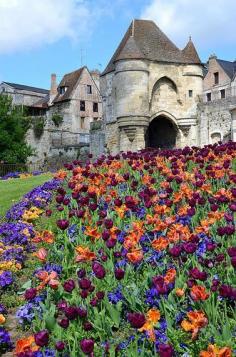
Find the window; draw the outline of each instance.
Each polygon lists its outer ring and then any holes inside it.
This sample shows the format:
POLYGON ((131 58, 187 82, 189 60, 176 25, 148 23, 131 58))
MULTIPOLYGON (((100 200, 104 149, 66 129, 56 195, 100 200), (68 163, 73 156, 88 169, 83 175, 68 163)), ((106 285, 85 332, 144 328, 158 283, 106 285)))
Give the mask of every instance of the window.
POLYGON ((85 127, 85 118, 83 117, 81 117, 81 129, 84 129, 85 127))
POLYGON ((221 99, 225 99, 226 98, 226 94, 225 89, 221 90, 220 91, 221 99))
POLYGON ((92 86, 91 85, 87 85, 87 94, 92 94, 92 86))
POLYGON ((85 111, 85 101, 80 101, 80 111, 85 111))
POLYGON ((193 90, 189 90, 189 98, 192 98, 193 96, 193 90))
POLYGON ((96 117, 94 117, 94 121, 97 121, 99 119, 96 117))
POLYGON ((207 93, 207 102, 210 102, 211 100, 211 93, 207 93))
POLYGON ((66 87, 64 86, 60 87, 59 88, 59 94, 62 95, 66 92, 66 87))
POLYGON ((98 112, 98 103, 93 103, 93 112, 98 112))
POLYGON ((217 84, 219 84, 219 72, 215 72, 214 75, 214 82, 215 86, 217 84))

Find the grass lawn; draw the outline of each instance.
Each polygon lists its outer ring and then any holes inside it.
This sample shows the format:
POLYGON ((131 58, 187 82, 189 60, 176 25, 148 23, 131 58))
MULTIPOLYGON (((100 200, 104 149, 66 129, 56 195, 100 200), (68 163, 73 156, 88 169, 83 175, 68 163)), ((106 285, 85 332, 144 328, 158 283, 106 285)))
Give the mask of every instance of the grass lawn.
POLYGON ((20 179, 15 179, 4 181, 0 181, 0 218, 5 215, 6 211, 14 204, 20 200, 24 194, 25 194, 34 188, 44 183, 44 182, 49 180, 52 176, 51 174, 41 174, 43 175, 28 177, 30 178, 20 179))

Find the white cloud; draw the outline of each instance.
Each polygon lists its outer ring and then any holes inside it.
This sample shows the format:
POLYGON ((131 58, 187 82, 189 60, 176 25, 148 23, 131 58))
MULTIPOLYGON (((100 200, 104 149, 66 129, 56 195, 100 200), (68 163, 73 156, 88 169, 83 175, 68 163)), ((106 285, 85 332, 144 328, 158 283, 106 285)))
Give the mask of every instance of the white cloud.
POLYGON ((0 0, 0 53, 11 53, 37 47, 45 44, 49 44, 57 41, 63 38, 69 38, 73 40, 80 40, 89 34, 93 24, 100 11, 99 7, 95 9, 90 6, 84 0, 0 0))
POLYGON ((217 47, 217 44, 222 43, 226 45, 236 45, 235 15, 236 13, 236 0, 152 0, 143 10, 141 17, 143 19, 149 19, 155 21, 158 26, 180 47, 185 45, 189 35, 193 36, 193 41, 203 50, 217 47))

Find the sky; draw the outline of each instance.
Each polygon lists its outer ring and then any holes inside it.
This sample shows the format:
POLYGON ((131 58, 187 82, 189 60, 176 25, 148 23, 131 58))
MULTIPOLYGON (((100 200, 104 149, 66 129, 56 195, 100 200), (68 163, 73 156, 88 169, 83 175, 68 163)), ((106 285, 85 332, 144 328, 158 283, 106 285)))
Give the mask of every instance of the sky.
POLYGON ((153 20, 179 48, 183 48, 186 44, 190 35, 203 62, 206 62, 210 55, 214 53, 218 58, 232 61, 236 59, 236 37, 235 24, 236 0, 113 0, 0 0, 0 82, 4 81, 35 86, 49 89, 51 73, 56 73, 59 82, 63 75, 85 65, 90 69, 104 69, 133 19, 146 19, 153 20))

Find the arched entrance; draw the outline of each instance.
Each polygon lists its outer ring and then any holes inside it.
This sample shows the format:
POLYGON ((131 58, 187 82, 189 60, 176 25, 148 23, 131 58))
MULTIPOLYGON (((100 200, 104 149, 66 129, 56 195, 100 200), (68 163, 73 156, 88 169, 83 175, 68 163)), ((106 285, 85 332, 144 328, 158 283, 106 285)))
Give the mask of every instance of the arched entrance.
POLYGON ((175 126, 172 122, 171 120, 164 116, 159 116, 154 119, 153 119, 149 125, 146 135, 146 147, 151 147, 155 148, 168 149, 174 148, 176 145, 177 130, 175 126))

